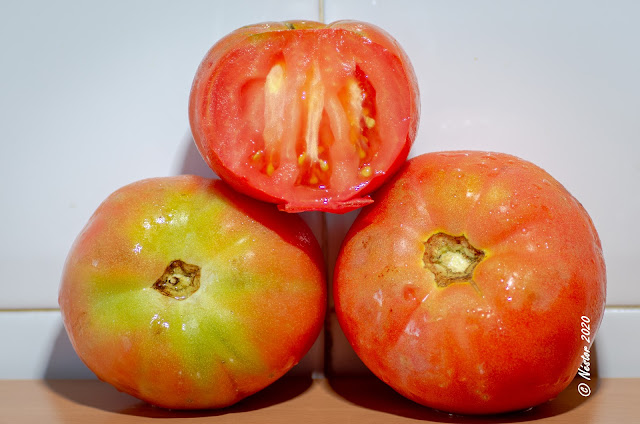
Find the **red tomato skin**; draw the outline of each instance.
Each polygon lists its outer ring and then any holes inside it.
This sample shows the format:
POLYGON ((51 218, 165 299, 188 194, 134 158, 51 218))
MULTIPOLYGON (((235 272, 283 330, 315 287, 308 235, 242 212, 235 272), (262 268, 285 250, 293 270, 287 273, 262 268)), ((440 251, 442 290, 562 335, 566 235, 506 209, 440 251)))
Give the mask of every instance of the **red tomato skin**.
POLYGON ((409 160, 393 179, 374 194, 375 203, 362 209, 342 244, 334 272, 333 290, 338 320, 355 352, 377 376, 401 394, 421 404, 444 411, 465 414, 492 414, 531 408, 556 396, 572 381, 581 363, 584 349, 589 347, 603 317, 606 294, 606 273, 600 239, 586 210, 565 188, 542 169, 516 157, 499 153, 464 151, 425 154, 409 160), (464 235, 472 245, 486 253, 471 275, 478 289, 469 283, 455 283, 438 288, 433 273, 424 266, 425 241, 440 231, 455 236, 464 235), (581 317, 590 320, 590 341, 581 338, 581 317))
POLYGON ((322 328, 326 301, 326 284, 322 252, 311 230, 298 216, 279 212, 274 206, 257 201, 234 191, 223 182, 194 176, 178 176, 143 180, 118 189, 99 206, 72 246, 64 268, 59 295, 62 318, 73 347, 88 367, 102 380, 153 405, 171 409, 205 409, 229 406, 269 385, 294 366, 312 346, 322 328), (152 286, 171 262, 177 259, 200 266, 200 287, 186 299, 178 300, 154 290, 152 286))
MULTIPOLYGON (((189 118, 194 140, 205 162, 225 181, 238 191, 260 200, 277 204, 281 211, 296 212, 316 210, 337 213, 345 213, 371 203, 369 195, 398 170, 407 158, 417 131, 420 112, 419 90, 416 76, 407 54, 391 35, 374 25, 362 22, 345 20, 327 24, 309 21, 269 22, 246 26, 231 33, 219 40, 207 53, 198 68, 192 85, 189 103, 189 118), (310 40, 325 39, 327 46, 337 38, 336 45, 348 45, 355 35, 360 45, 372 45, 384 55, 388 72, 399 87, 397 92, 388 94, 386 102, 377 107, 389 111, 386 116, 381 112, 379 122, 385 128, 398 127, 398 136, 383 138, 396 140, 383 145, 371 160, 377 164, 371 175, 365 178, 350 177, 352 182, 347 186, 338 188, 312 188, 293 182, 287 171, 286 177, 270 178, 249 169, 252 165, 248 155, 239 157, 228 152, 255 143, 245 137, 228 136, 250 121, 264 119, 260 116, 240 118, 237 106, 240 88, 228 89, 228 79, 256 78, 262 65, 251 62, 256 51, 268 51, 281 49, 294 42, 311 46, 310 40), (245 65, 243 70, 236 69, 237 63, 245 65)), ((310 61, 315 51, 300 52, 300 62, 310 61)), ((336 149, 336 156, 343 155, 349 148, 336 149)), ((383 90, 384 83, 380 83, 379 91, 383 90)), ((347 168, 336 163, 336 168, 347 168)), ((382 75, 386 70, 376 70, 382 75)))

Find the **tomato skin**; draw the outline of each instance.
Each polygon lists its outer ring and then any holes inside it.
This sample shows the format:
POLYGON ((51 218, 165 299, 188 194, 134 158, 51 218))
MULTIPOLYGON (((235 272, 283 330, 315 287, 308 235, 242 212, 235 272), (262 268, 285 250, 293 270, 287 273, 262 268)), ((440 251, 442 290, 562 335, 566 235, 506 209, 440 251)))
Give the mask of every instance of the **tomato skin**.
POLYGON ((344 213, 371 203, 369 194, 395 173, 406 159, 416 134, 419 120, 419 94, 417 80, 408 56, 397 42, 385 31, 368 23, 353 21, 338 21, 327 25, 310 21, 260 23, 241 28, 220 39, 203 58, 194 78, 189 103, 189 117, 194 140, 204 160, 224 180, 237 190, 252 197, 277 204, 281 210, 292 212, 315 210, 344 213), (269 74, 283 63, 284 82, 269 84, 269 74), (319 105, 312 106, 314 77, 316 70, 320 79, 319 105), (282 87, 282 92, 270 109, 267 94, 269 87, 282 87), (349 83, 357 81, 356 94, 349 94, 349 83), (350 106, 363 116, 350 116, 350 106), (269 113, 279 115, 267 123, 269 113), (315 121, 312 116, 315 109, 320 114, 315 121), (314 143, 321 152, 312 151, 314 143))
POLYGON ((313 344, 323 325, 326 298, 325 276, 321 250, 310 228, 297 216, 279 212, 274 206, 256 201, 234 191, 224 183, 195 176, 179 176, 143 180, 118 189, 100 205, 76 240, 67 258, 60 287, 59 302, 65 327, 77 354, 99 378, 132 395, 157 406, 174 409, 218 408, 230 405, 272 383, 297 363, 313 344), (169 265, 177 260, 199 267, 199 288, 181 300, 154 288, 169 265))
POLYGON ((453 413, 486 414, 520 410, 543 403, 559 394, 576 375, 585 347, 590 347, 605 310, 606 275, 600 240, 592 222, 582 205, 557 181, 536 165, 506 154, 464 151, 425 154, 409 160, 393 179, 374 194, 375 203, 362 209, 344 240, 335 268, 333 291, 338 319, 355 351, 372 372, 404 396, 426 406, 453 413), (439 233, 465 237, 471 245, 484 253, 468 279, 439 287, 434 272, 426 267, 427 240, 439 233), (590 322, 590 343, 581 338, 581 319, 584 315, 590 322))

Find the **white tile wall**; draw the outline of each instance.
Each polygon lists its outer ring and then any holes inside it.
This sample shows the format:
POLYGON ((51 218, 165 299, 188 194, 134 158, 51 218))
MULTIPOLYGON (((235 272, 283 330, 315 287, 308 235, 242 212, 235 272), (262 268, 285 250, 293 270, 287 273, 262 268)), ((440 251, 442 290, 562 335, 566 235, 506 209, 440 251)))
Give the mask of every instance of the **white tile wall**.
POLYGON ((324 0, 325 22, 343 19, 357 19, 375 23, 394 35, 411 58, 418 77, 422 100, 422 116, 417 138, 411 156, 430 151, 458 149, 493 150, 514 154, 542 166, 568 188, 587 208, 601 236, 608 268, 608 305, 640 304, 640 285, 629 279, 628 264, 634 262, 634 250, 628 248, 630 240, 640 240, 640 227, 634 224, 640 214, 640 93, 640 51, 636 46, 640 33, 636 20, 640 13, 640 2, 629 0, 508 1, 384 0, 324 0))
POLYGON ((638 352, 640 352, 640 341, 638 337, 640 326, 640 307, 609 307, 606 311, 601 327, 596 338, 599 370, 601 376, 608 377, 640 377, 640 361, 638 361, 638 352))
POLYGON ((12 296, 0 296, 0 308, 49 308, 57 306, 57 286, 63 263, 70 245, 93 211, 108 194, 125 184, 147 177, 186 173, 213 175, 198 156, 191 139, 187 113, 189 90, 197 67, 208 49, 221 37, 240 26, 263 21, 300 18, 319 20, 318 0, 290 1, 269 0, 217 1, 204 0, 183 2, 118 0, 102 2, 28 0, 23 2, 3 2, 0 8, 0 49, 2 56, 0 87, 0 137, 4 162, 0 169, 0 197, 3 201, 0 217, 0 266, 21 270, 19 284, 12 282, 12 296))
POLYGON ((0 378, 9 379, 65 378, 96 378, 93 374, 79 359, 72 347, 62 324, 60 312, 56 310, 44 310, 42 311, 6 311, 0 312, 0 326, 2 330, 3 346, 0 352, 0 378))
MULTIPOLYGON (((640 13, 640 3, 632 0, 596 1, 494 1, 346 0, 126 1, 96 2, 27 0, 0 5, 0 47, 3 53, 0 71, 0 141, 4 160, 0 170, 0 238, 0 267, 11 270, 11 278, 2 278, 0 288, 0 378, 85 377, 92 375, 74 355, 56 312, 58 282, 68 247, 98 204, 117 187, 144 177, 189 173, 213 176, 192 145, 187 118, 187 99, 195 68, 212 43, 238 26, 267 20, 304 19, 320 20, 359 19, 381 25, 405 47, 416 69, 422 93, 422 121, 412 156, 429 151, 465 148, 511 152, 541 165, 563 182, 588 209, 602 237, 608 269, 608 308, 597 343, 601 376, 640 376, 636 358, 640 348, 636 336, 640 323, 640 283, 629 265, 635 263, 633 244, 640 236, 635 217, 640 216, 640 198, 636 182, 640 179, 640 54, 636 46, 640 31, 634 20, 640 13)), ((343 216, 312 214, 303 216, 325 244, 330 266, 354 213, 343 216)), ((336 334, 331 356, 344 371, 359 369, 350 349, 336 334)), ((322 371, 323 348, 321 339, 299 369, 322 371)))

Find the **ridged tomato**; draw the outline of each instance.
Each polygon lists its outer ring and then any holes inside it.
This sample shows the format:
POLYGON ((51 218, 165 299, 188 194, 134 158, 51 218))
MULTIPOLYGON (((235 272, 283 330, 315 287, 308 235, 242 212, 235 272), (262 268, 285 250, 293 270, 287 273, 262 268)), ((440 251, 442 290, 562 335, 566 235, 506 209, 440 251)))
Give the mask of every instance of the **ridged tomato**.
POLYGON ((65 326, 77 354, 98 377, 119 389, 155 405, 175 409, 217 408, 232 404, 272 383, 296 364, 313 344, 323 325, 326 296, 322 254, 314 235, 300 217, 278 211, 274 206, 256 201, 234 191, 222 182, 191 176, 146 179, 119 189, 102 203, 74 243, 65 266, 58 300, 65 326))
POLYGON ((216 43, 201 62, 194 79, 189 104, 189 114, 193 137, 204 159, 219 176, 241 192, 266 201, 276 203, 285 211, 323 210, 333 212, 345 212, 371 202, 367 195, 399 168, 406 158, 415 136, 419 118, 419 97, 416 77, 407 55, 390 35, 371 24, 353 21, 339 21, 327 25, 316 22, 292 22, 256 24, 238 29, 216 43))
POLYGON ((341 248, 335 269, 334 292, 338 320, 356 353, 376 375, 406 397, 433 408, 456 413, 497 413, 527 408, 545 402, 560 393, 573 379, 603 317, 606 288, 605 266, 598 234, 585 209, 566 189, 545 171, 526 161, 505 154, 478 152, 443 152, 423 155, 409 160, 390 182, 374 194, 375 204, 365 207, 356 219, 341 248), (590 339, 582 337, 582 322, 590 321, 590 339))

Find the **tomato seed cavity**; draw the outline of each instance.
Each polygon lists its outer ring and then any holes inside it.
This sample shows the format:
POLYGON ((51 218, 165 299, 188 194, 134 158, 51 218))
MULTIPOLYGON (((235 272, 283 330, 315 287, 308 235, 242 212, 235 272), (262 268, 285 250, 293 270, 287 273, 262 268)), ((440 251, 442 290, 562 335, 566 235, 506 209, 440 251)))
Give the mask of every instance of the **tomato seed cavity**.
POLYGON ((373 153, 370 138, 378 139, 375 116, 375 91, 360 68, 356 65, 351 76, 347 77, 339 90, 331 90, 323 83, 321 65, 316 61, 311 63, 302 78, 305 82, 300 83, 300 76, 288 75, 286 62, 281 59, 271 67, 264 81, 264 127, 262 131, 263 147, 258 147, 250 156, 252 165, 270 177, 282 166, 290 162, 299 169, 295 184, 325 188, 337 184, 332 178, 329 153, 333 144, 342 157, 330 158, 341 163, 342 167, 354 167, 349 172, 354 172, 361 178, 368 179, 374 174, 370 163, 373 153), (301 90, 297 95, 303 111, 298 122, 298 140, 293 140, 285 135, 285 123, 291 120, 289 102, 292 91, 301 90), (291 156, 293 142, 297 153, 291 156))

